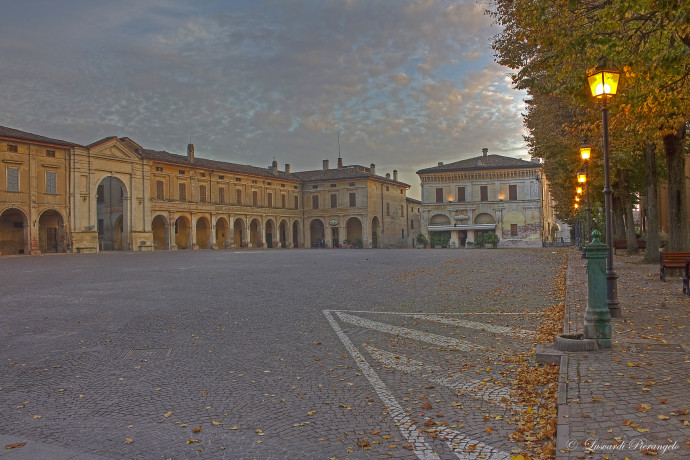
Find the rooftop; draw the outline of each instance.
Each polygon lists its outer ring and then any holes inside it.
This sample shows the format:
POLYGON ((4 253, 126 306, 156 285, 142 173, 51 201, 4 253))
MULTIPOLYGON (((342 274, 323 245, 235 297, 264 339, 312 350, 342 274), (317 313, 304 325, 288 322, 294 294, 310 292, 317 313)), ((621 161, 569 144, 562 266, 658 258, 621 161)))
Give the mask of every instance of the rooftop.
POLYGON ((68 147, 81 147, 81 145, 74 143, 62 140, 50 138, 26 132, 7 127, 0 126, 0 138, 6 138, 15 139, 28 142, 46 144, 68 147))
POLYGON ((458 171, 480 170, 499 169, 526 168, 531 168, 540 167, 540 164, 516 158, 492 154, 479 156, 446 164, 440 164, 437 166, 418 170, 417 174, 458 171))

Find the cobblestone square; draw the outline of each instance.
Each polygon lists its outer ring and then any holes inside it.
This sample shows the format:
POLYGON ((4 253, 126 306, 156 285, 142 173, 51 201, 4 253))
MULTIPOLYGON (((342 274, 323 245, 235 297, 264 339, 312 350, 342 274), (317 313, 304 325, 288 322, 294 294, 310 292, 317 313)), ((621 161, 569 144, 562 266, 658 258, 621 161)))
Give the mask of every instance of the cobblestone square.
POLYGON ((0 452, 2 458, 29 458, 36 452, 49 452, 53 458, 419 458, 427 457, 510 458, 509 425, 499 421, 510 414, 511 379, 501 364, 501 357, 524 349, 523 338, 532 333, 541 318, 536 313, 556 301, 551 284, 564 259, 561 251, 545 250, 247 250, 116 253, 1 258, 2 296, 0 399, 0 437, 5 443, 26 442, 24 447, 0 452))

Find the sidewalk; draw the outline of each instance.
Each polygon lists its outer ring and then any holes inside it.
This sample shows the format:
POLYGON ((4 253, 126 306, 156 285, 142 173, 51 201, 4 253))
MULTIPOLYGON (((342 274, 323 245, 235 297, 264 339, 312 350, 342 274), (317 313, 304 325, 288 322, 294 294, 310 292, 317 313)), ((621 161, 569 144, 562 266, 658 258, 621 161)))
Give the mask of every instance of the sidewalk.
MULTIPOLYGON (((660 282, 658 265, 642 263, 642 256, 619 256, 614 257, 614 267, 618 275, 618 294, 623 318, 612 320, 613 346, 611 350, 567 354, 561 358, 557 443, 557 458, 603 459, 646 458, 685 459, 690 457, 690 297, 683 295, 681 278, 676 275, 667 278, 667 282, 660 282)), ((569 251, 564 333, 582 332, 587 299, 587 278, 584 260, 575 248, 569 251)))

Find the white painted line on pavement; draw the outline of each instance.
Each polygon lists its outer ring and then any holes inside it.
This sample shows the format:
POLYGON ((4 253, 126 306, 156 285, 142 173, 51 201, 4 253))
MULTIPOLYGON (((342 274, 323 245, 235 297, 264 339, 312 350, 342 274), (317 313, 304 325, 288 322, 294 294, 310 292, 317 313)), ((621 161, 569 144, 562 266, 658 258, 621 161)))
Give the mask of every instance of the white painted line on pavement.
POLYGON ((466 328, 481 330, 485 330, 485 331, 522 337, 534 336, 537 333, 534 331, 495 325, 484 323, 446 317, 440 314, 408 313, 401 316, 405 316, 424 319, 430 321, 454 325, 466 328))
POLYGON ((506 403, 501 400, 510 400, 510 390, 505 387, 489 385, 483 380, 466 378, 461 373, 444 371, 440 366, 430 366, 423 363, 400 354, 392 353, 364 343, 363 346, 372 356, 372 357, 386 366, 392 367, 409 373, 422 374, 426 379, 457 390, 467 391, 487 401, 506 407, 506 403))
POLYGON ((439 457, 426 442, 418 430, 418 428, 406 414, 401 406, 380 378, 342 330, 331 314, 329 310, 322 310, 331 326, 345 347, 349 352, 382 401, 387 408, 389 413, 400 430, 403 437, 414 446, 413 451, 418 458, 423 459, 435 459, 439 457))
POLYGON ((386 333, 393 334, 408 338, 426 342, 442 347, 454 349, 465 352, 480 351, 484 353, 496 355, 500 354, 485 347, 467 341, 419 331, 404 327, 396 326, 366 319, 343 312, 337 311, 335 312, 342 321, 358 326, 386 333))

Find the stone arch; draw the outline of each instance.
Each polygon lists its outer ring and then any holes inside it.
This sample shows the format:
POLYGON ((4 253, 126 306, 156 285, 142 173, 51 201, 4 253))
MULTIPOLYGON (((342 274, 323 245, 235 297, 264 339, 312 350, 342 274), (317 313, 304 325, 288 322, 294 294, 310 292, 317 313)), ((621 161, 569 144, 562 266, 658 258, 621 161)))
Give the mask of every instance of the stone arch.
POLYGON ((292 237, 293 247, 297 248, 300 247, 300 226, 298 221, 294 221, 292 227, 292 237))
POLYGON ((233 232, 233 236, 235 247, 238 248, 245 246, 246 234, 246 225, 243 219, 239 218, 235 218, 233 226, 234 230, 233 232))
POLYGON ((288 238, 288 225, 286 220, 282 219, 279 224, 278 235, 279 237, 280 247, 285 248, 289 247, 288 238))
POLYGON ((487 213, 480 213, 475 217, 474 222, 476 224, 494 224, 496 223, 495 218, 491 215, 487 213))
POLYGON ((372 220, 372 225, 371 244, 372 248, 375 248, 379 247, 380 241, 380 225, 379 220, 377 216, 374 216, 372 220))
POLYGON ((450 219, 447 215, 443 214, 436 214, 431 217, 429 221, 430 226, 431 225, 450 225, 451 223, 450 219))
POLYGON ((62 214, 58 211, 54 209, 45 209, 40 215, 38 222, 39 246, 40 253, 55 253, 64 252, 65 248, 65 241, 64 220, 62 214))
POLYGON ((170 246, 170 229, 167 218, 163 215, 158 214, 152 219, 152 229, 154 250, 167 250, 170 246))
POLYGON ((266 247, 269 248, 273 248, 273 244, 275 229, 275 227, 274 223, 272 219, 267 219, 264 226, 265 228, 265 237, 266 247))
POLYGON ((322 247, 325 243, 325 225, 320 219, 316 218, 311 220, 309 224, 309 240, 311 247, 322 247))
POLYGON ((363 241, 363 228, 362 223, 360 219, 356 217, 350 217, 346 222, 346 231, 347 239, 354 244, 355 240, 358 238, 363 241))
POLYGON ((22 209, 10 207, 3 210, 0 214, 0 253, 5 255, 12 254, 30 254, 30 243, 28 219, 26 214, 22 209))
POLYGON ((196 244, 199 249, 209 249, 210 231, 210 226, 208 218, 204 216, 202 216, 196 219, 196 244))
POLYGON ((249 228, 249 239, 252 247, 262 247, 261 234, 261 226, 260 221, 256 218, 251 220, 249 228))
POLYGON ((217 220, 215 225, 216 229, 216 239, 215 243, 217 248, 225 248, 229 239, 229 225, 227 219, 224 217, 219 217, 217 220))
POLYGON ((190 245, 191 235, 191 226, 189 220, 186 216, 180 216, 176 218, 174 226, 175 234, 175 243, 178 249, 188 249, 190 245))
POLYGON ((128 192, 125 183, 117 177, 109 175, 101 179, 97 186, 97 192, 96 207, 99 250, 107 251, 112 250, 121 250, 129 248, 129 223, 127 218, 128 212, 128 192))

